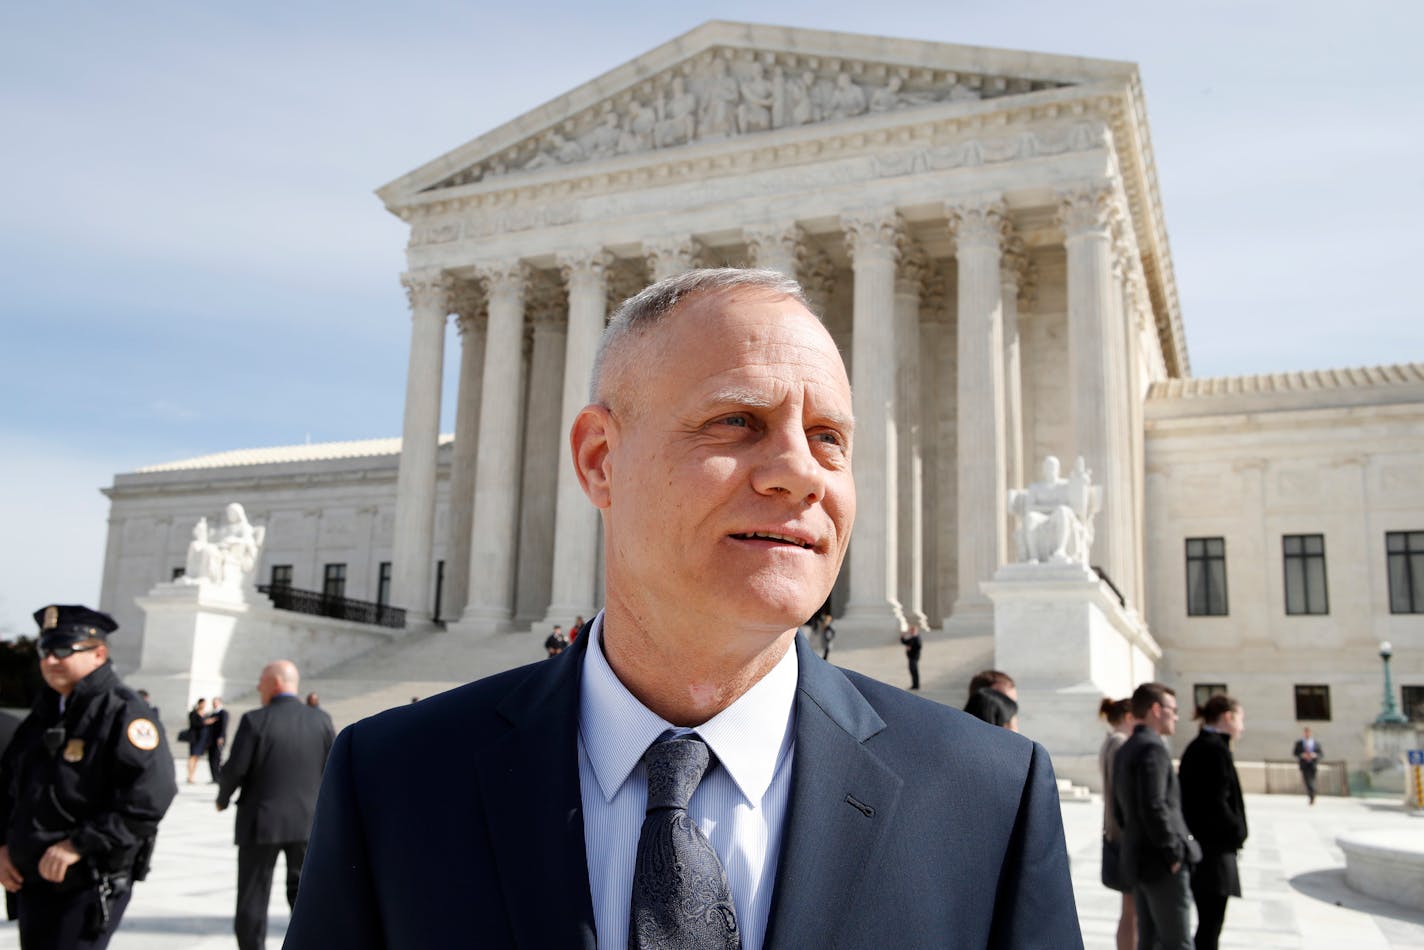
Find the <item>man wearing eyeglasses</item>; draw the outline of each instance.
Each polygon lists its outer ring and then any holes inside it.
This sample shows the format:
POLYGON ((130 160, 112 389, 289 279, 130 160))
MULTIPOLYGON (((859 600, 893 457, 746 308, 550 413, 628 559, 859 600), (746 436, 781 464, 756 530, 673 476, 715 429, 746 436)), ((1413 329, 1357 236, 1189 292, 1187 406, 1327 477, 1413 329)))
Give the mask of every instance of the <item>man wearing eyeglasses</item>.
POLYGON ((1173 690, 1161 683, 1151 682, 1138 686, 1131 698, 1132 712, 1138 723, 1114 760, 1113 805, 1121 830, 1120 875, 1125 885, 1132 888, 1138 921, 1138 946, 1146 950, 1192 950, 1190 868, 1201 860, 1202 850, 1188 830, 1182 811, 1180 788, 1164 738, 1175 734, 1179 707, 1173 690))
POLYGON ((158 824, 177 792, 173 760, 161 727, 148 704, 123 684, 110 663, 106 637, 118 628, 110 616, 80 605, 49 605, 34 613, 39 629, 40 672, 46 685, 0 761, 0 825, 5 839, 0 848, 0 883, 8 893, 9 918, 18 919, 21 944, 26 950, 95 950, 106 947, 130 900, 133 881, 144 879, 158 824))

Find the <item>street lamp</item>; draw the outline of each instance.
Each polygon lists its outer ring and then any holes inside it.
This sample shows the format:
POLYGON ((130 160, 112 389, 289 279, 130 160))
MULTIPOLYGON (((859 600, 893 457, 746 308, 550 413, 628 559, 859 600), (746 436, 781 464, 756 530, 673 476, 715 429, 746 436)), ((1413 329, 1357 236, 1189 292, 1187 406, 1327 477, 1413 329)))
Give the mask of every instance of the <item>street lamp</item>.
POLYGON ((1375 720, 1375 724, 1402 724, 1408 721, 1400 712, 1394 698, 1391 674, 1389 662, 1392 655, 1392 644, 1388 641, 1382 641, 1379 645, 1379 655, 1383 663, 1384 680, 1382 710, 1375 720))

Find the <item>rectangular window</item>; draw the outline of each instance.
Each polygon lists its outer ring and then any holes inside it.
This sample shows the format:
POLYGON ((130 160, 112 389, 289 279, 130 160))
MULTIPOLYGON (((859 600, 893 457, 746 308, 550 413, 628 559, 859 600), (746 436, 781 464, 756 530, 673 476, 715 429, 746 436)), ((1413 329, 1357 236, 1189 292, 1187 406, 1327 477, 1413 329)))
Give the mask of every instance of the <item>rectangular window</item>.
POLYGON ((392 562, 380 562, 378 569, 377 596, 377 605, 386 606, 390 604, 390 593, 392 578, 392 562))
POLYGON ((1329 686, 1320 684, 1299 684, 1294 687, 1295 695, 1296 719, 1300 721, 1330 721, 1331 717, 1329 686))
POLYGON ((324 566, 323 585, 322 593, 324 597, 339 598, 344 598, 345 594, 346 572, 346 563, 329 563, 324 566))
POLYGON ((1386 532, 1388 582, 1391 614, 1415 614, 1424 613, 1424 531, 1411 532, 1386 532))
POLYGON ((1323 615, 1329 613, 1326 579, 1325 553, 1323 534, 1283 535, 1283 550, 1286 614, 1291 615, 1323 615))
POLYGON ((1187 616, 1225 616, 1228 612, 1224 538, 1186 538, 1187 616))
POLYGON ((181 566, 177 567, 172 567, 170 580, 175 581, 186 575, 186 568, 181 566))
POLYGON ((292 584, 292 565, 288 564, 277 564, 271 566, 270 586, 274 588, 291 588, 292 584))
POLYGON ((1228 692, 1226 684, 1218 683, 1198 683, 1193 686, 1193 698, 1196 709, 1202 709, 1212 696, 1228 692))
POLYGON ((437 566, 435 584, 433 616, 433 620, 438 622, 442 620, 441 609, 441 604, 443 597, 443 591, 445 567, 445 560, 437 560, 437 566))
POLYGON ((1416 685, 1405 685, 1401 687, 1402 695, 1403 714, 1412 722, 1424 722, 1424 686, 1416 685))

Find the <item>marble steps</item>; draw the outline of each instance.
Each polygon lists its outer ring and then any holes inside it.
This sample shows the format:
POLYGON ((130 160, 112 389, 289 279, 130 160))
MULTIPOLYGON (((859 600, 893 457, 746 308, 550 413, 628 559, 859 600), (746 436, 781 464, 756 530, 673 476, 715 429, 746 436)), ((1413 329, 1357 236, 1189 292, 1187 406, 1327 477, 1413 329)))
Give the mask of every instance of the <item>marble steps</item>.
MULTIPOLYGON (((302 692, 318 691, 322 707, 331 715, 338 729, 359 719, 410 701, 413 696, 425 697, 502 670, 534 661, 543 656, 543 635, 524 632, 471 637, 440 631, 416 634, 351 659, 302 682, 302 692)), ((921 662, 922 696, 957 707, 963 706, 968 680, 976 671, 992 664, 993 648, 992 636, 936 639, 933 630, 926 639, 921 662)), ((896 685, 908 686, 908 675, 903 648, 893 640, 888 643, 852 646, 835 643, 830 662, 896 685)), ((235 715, 242 704, 229 704, 235 715)), ((240 697, 248 702, 246 709, 256 697, 240 697)))

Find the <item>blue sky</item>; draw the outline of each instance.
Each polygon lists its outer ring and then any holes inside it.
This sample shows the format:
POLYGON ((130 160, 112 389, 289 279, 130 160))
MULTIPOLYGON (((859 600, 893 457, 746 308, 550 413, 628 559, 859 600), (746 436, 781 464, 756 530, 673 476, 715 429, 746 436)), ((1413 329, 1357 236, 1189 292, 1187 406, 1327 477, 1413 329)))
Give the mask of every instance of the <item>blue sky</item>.
POLYGON ((377 186, 712 17, 1136 61, 1141 68, 1193 369, 1204 376, 1424 360, 1412 239, 1424 212, 1424 96, 1414 45, 1424 30, 1424 6, 1402 3, 1200 2, 750 2, 659 4, 407 2, 6 4, 0 10, 0 170, 7 185, 0 220, 0 632, 30 630, 29 611, 49 601, 97 601, 108 503, 98 491, 118 471, 226 448, 399 435, 409 322, 399 283, 406 229, 371 194, 377 186))

